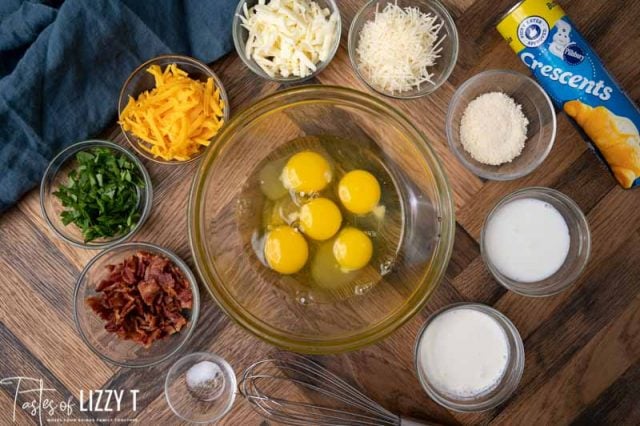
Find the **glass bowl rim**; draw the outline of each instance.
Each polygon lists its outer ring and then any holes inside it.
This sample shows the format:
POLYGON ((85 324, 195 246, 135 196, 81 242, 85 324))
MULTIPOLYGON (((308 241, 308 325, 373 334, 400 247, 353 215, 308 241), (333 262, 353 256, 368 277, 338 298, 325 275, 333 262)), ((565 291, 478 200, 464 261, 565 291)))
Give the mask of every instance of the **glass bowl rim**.
POLYGON ((557 134, 557 115, 553 104, 549 96, 543 88, 534 80, 530 77, 519 72, 507 69, 491 69, 480 72, 466 80, 455 92, 449 103, 445 121, 445 126, 448 144, 450 149, 461 163, 469 170, 477 176, 485 179, 497 181, 505 181, 514 180, 528 175, 537 169, 546 159, 554 146, 557 134), (544 105, 535 105, 541 108, 548 105, 548 109, 551 113, 552 132, 544 152, 526 168, 521 169, 520 171, 508 174, 504 173, 494 173, 485 171, 469 162, 465 156, 453 143, 453 107, 459 103, 462 96, 471 84, 483 79, 495 76, 496 75, 507 74, 532 84, 543 97, 546 101, 544 105))
MULTIPOLYGON (((204 153, 207 147, 202 148, 200 153, 184 161, 174 160, 165 160, 155 157, 149 153, 137 146, 138 142, 130 137, 129 132, 125 131, 119 122, 122 111, 122 106, 125 102, 126 92, 132 82, 133 78, 142 72, 149 66, 163 60, 173 60, 186 62, 202 71, 207 76, 213 78, 215 87, 219 90, 221 99, 225 105, 223 112, 224 125, 228 122, 231 114, 228 96, 221 79, 207 64, 189 56, 176 54, 166 54, 154 57, 137 66, 129 75, 120 89, 118 100, 118 110, 117 114, 118 118, 118 125, 124 137, 130 146, 134 149, 136 153, 148 160, 159 164, 170 165, 181 165, 190 163, 199 159, 204 153)), ((212 141, 217 137, 217 133, 212 139, 212 141)))
POLYGON ((494 408, 508 400, 513 394, 518 387, 524 373, 525 359, 525 354, 524 343, 518 329, 512 321, 504 314, 495 308, 486 304, 475 302, 459 302, 444 306, 431 314, 426 320, 417 333, 414 345, 414 366, 418 380, 422 388, 433 401, 446 408, 458 412, 482 412, 494 408), (429 384, 420 368, 418 363, 420 344, 423 336, 429 325, 440 315, 448 311, 465 308, 477 310, 491 316, 494 321, 498 322, 502 328, 509 332, 514 339, 516 357, 514 360, 514 382, 507 394, 500 397, 497 395, 482 404, 462 404, 455 402, 450 399, 435 392, 431 385, 429 384))
MULTIPOLYGON (((572 286, 585 270, 589 262, 592 247, 591 236, 591 231, 586 216, 580 207, 572 198, 561 192, 552 188, 537 186, 533 186, 519 189, 508 194, 501 198, 489 212, 484 219, 480 237, 480 249, 483 262, 495 280, 506 289, 522 296, 540 298, 556 295, 572 286), (502 207, 516 198, 531 193, 533 194, 542 193, 558 200, 566 204, 575 215, 576 220, 580 223, 580 227, 586 231, 582 238, 585 252, 584 257, 580 266, 570 279, 566 280, 559 285, 557 284, 541 288, 536 287, 536 291, 527 292, 518 287, 512 286, 509 282, 504 280, 498 272, 486 253, 485 240, 485 231, 488 223, 495 213, 502 207)), ((539 282, 528 283, 536 286, 539 282)))
POLYGON ((103 251, 91 259, 85 266, 78 277, 75 284, 73 292, 73 318, 78 333, 85 344, 91 351, 104 361, 117 366, 131 368, 143 368, 152 366, 165 361, 179 352, 189 340, 195 330, 199 318, 200 308, 200 296, 197 279, 186 263, 176 254, 170 250, 151 243, 143 242, 127 242, 109 248, 103 251), (189 282, 192 293, 193 301, 193 305, 189 322, 190 326, 175 347, 156 360, 147 362, 134 364, 127 362, 114 360, 100 351, 90 342, 81 325, 78 306, 80 289, 85 280, 86 275, 99 260, 105 256, 121 250, 130 250, 140 249, 164 256, 179 267, 189 282))
POLYGON ((459 53, 459 37, 456 24, 453 18, 445 6, 438 0, 422 0, 420 1, 434 4, 436 9, 441 13, 445 21, 452 29, 451 33, 446 36, 452 40, 452 53, 449 59, 449 63, 443 75, 442 81, 430 88, 430 90, 420 91, 410 95, 394 94, 383 91, 372 85, 361 73, 356 60, 356 54, 351 45, 355 46, 355 37, 359 37, 359 32, 356 34, 355 28, 364 18, 365 13, 375 4, 381 0, 368 0, 357 12, 350 25, 347 45, 349 58, 352 68, 359 80, 363 82, 368 88, 376 93, 389 98, 400 100, 410 100, 417 99, 432 94, 444 84, 447 82, 456 66, 459 53))
POLYGON ((248 69, 258 76, 266 80, 279 83, 300 83, 312 79, 321 73, 333 60, 339 48, 342 32, 342 17, 336 0, 325 0, 331 9, 331 13, 337 13, 338 19, 336 33, 336 37, 329 54, 326 60, 317 64, 316 70, 307 76, 303 77, 285 77, 277 76, 271 77, 260 68, 255 61, 247 57, 238 35, 240 31, 246 31, 241 27, 240 20, 243 11, 243 7, 249 0, 240 0, 234 12, 232 24, 232 35, 235 49, 237 54, 248 69))
MULTIPOLYGON (((232 320, 251 333, 272 345, 295 352, 311 354, 331 354, 352 351, 381 340, 403 325, 423 308, 443 278, 452 253, 455 233, 455 211, 451 186, 441 161, 423 133, 399 110, 373 95, 344 87, 325 85, 308 85, 281 90, 264 97, 238 114, 222 131, 218 142, 207 154, 196 170, 191 187, 189 203, 189 241, 197 271, 203 283, 212 297, 220 307, 232 320), (313 95, 313 100, 328 103, 348 99, 353 106, 361 109, 366 105, 382 110, 416 138, 412 141, 422 153, 432 170, 434 177, 440 212, 442 217, 439 242, 434 250, 431 267, 433 280, 433 284, 422 292, 416 291, 407 301, 415 300, 415 303, 406 303, 393 314, 367 330, 346 338, 333 339, 329 341, 310 340, 306 341, 297 337, 287 337, 286 333, 272 332, 273 328, 262 321, 256 319, 254 315, 232 300, 215 270, 209 274, 205 256, 201 254, 202 239, 198 234, 200 227, 199 210, 202 203, 203 178, 209 165, 217 159, 219 151, 225 148, 227 138, 239 127, 261 116, 265 113, 290 107, 292 104, 282 103, 292 96, 309 95, 313 95)), ((416 288, 424 287, 424 279, 416 288)), ((309 103, 310 99, 296 102, 309 103)))
POLYGON ((97 250, 110 248, 127 240, 135 235, 141 228, 148 218, 152 209, 153 197, 153 190, 151 178, 146 168, 137 156, 127 149, 111 141, 96 139, 90 139, 75 143, 65 148, 55 155, 46 168, 40 183, 40 204, 41 214, 48 226, 58 238, 75 247, 85 249, 97 250), (99 243, 86 243, 76 241, 66 236, 55 227, 52 220, 47 213, 45 204, 45 200, 48 196, 45 187, 48 179, 54 177, 60 172, 57 169, 53 175, 53 166, 56 162, 61 161, 66 162, 76 153, 97 147, 105 147, 117 151, 122 154, 127 156, 136 166, 144 181, 145 186, 142 190, 141 200, 144 200, 145 205, 139 220, 135 226, 129 232, 114 239, 99 243))
POLYGON ((213 352, 197 351, 182 356, 171 365, 166 375, 164 382, 164 393, 165 399, 171 410, 177 417, 187 422, 195 424, 206 424, 217 421, 226 415, 232 408, 238 394, 237 389, 238 382, 235 371, 231 365, 227 360, 213 352), (216 418, 197 421, 186 417, 177 411, 169 397, 169 390, 170 386, 169 379, 171 375, 177 367, 179 362, 192 358, 200 357, 205 358, 210 361, 214 361, 225 369, 231 379, 232 391, 229 400, 226 405, 224 411, 216 418))

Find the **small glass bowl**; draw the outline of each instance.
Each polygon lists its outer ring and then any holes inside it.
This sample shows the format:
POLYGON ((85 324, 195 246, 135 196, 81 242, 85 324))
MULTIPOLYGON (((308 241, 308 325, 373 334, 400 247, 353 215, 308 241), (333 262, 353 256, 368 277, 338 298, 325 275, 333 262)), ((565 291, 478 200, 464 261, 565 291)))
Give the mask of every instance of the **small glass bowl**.
POLYGON ((545 160, 552 148, 556 135, 556 115, 554 107, 548 95, 534 80, 522 74, 507 70, 490 70, 479 73, 461 85, 455 93, 449 105, 446 121, 446 130, 449 146, 460 162, 475 174, 486 179, 502 181, 517 179, 531 173, 545 160), (527 139, 522 153, 512 161, 498 166, 486 165, 474 159, 463 147, 460 135, 460 124, 464 113, 469 103, 481 95, 490 92, 502 92, 514 99, 515 102, 522 106, 522 111, 529 121, 527 132, 527 139))
POLYGON ((397 99, 415 99, 432 93, 446 82, 456 65, 459 47, 458 33, 453 19, 445 7, 437 0, 369 0, 356 14, 351 24, 348 40, 348 53, 353 68, 357 76, 372 90, 382 95, 397 99), (374 19, 377 9, 380 13, 388 3, 392 3, 395 1, 400 8, 415 7, 426 13, 436 16, 443 24, 439 35, 446 37, 439 46, 443 48, 436 63, 430 70, 434 75, 433 83, 424 83, 419 87, 405 92, 395 93, 386 92, 375 86, 369 81, 361 71, 358 63, 357 50, 361 32, 365 24, 374 19))
POLYGON ((77 280, 73 296, 74 303, 73 310, 74 321, 81 337, 90 349, 106 362, 125 367, 134 368, 147 367, 164 361, 179 351, 189 339, 195 329, 199 315, 200 307, 200 297, 197 282, 189 267, 176 255, 171 251, 149 243, 133 242, 118 245, 104 251, 95 257, 87 264, 77 280), (138 343, 122 339, 115 334, 105 330, 105 322, 86 305, 86 298, 97 295, 95 288, 107 273, 107 265, 116 264, 139 251, 143 251, 162 256, 168 259, 180 269, 190 284, 193 297, 193 304, 187 325, 179 332, 154 342, 147 348, 138 343))
POLYGON ((64 241, 76 247, 88 249, 103 249, 113 246, 130 238, 137 233, 150 214, 152 204, 153 192, 151 179, 145 167, 135 155, 126 149, 112 142, 100 140, 89 140, 76 143, 63 150, 51 161, 42 178, 40 189, 40 203, 42 215, 53 232, 64 241), (128 233, 110 238, 103 238, 85 242, 81 231, 75 224, 64 225, 60 217, 65 208, 60 201, 54 194, 62 184, 66 183, 68 174, 77 164, 75 157, 78 152, 87 151, 95 148, 107 148, 125 156, 136 165, 138 171, 144 181, 145 187, 138 190, 138 210, 140 217, 137 223, 128 233))
MULTIPOLYGON (((130 97, 137 98, 142 92, 152 90, 155 86, 154 77, 146 71, 152 65, 157 65, 162 69, 171 64, 177 64, 179 68, 188 73, 189 77, 204 82, 209 78, 213 79, 215 88, 219 89, 221 99, 224 103, 223 114, 224 123, 228 123, 230 116, 230 109, 228 97, 220 79, 207 65, 191 57, 180 55, 163 55, 151 59, 138 66, 130 75, 125 82, 121 90, 118 103, 118 118, 128 103, 130 97)), ((122 131, 126 139, 139 155, 154 162, 162 164, 184 164, 197 160, 207 148, 203 146, 198 154, 185 161, 175 160, 168 161, 154 156, 141 147, 150 145, 132 133, 124 130, 121 125, 122 131)))
POLYGON ((415 366, 420 383, 428 395, 437 403, 448 409, 460 412, 474 412, 483 411, 494 408, 509 399, 517 388, 524 370, 525 356, 523 341, 515 325, 504 315, 495 309, 486 305, 474 303, 457 303, 440 309, 431 315, 418 333, 414 350, 415 366), (439 389, 431 383, 422 366, 420 354, 422 339, 425 332, 434 319, 446 312, 458 309, 472 309, 488 315, 500 325, 504 332, 508 342, 509 352, 507 367, 499 383, 489 391, 481 394, 469 397, 462 397, 454 396, 439 389))
POLYGON ((485 220, 481 234, 480 246, 483 259, 489 270, 496 280, 506 288, 522 295, 537 297, 549 296, 559 293, 571 285, 583 272, 588 262, 591 249, 591 240, 589 227, 585 215, 573 200, 560 192, 549 188, 539 187, 531 187, 516 191, 506 196, 494 207, 485 220), (570 234, 570 248, 565 262, 555 274, 541 281, 533 282, 520 282, 503 275, 492 262, 487 252, 485 231, 494 214, 502 207, 512 201, 526 198, 533 198, 541 200, 550 204, 562 215, 568 226, 570 234))
POLYGON ((229 412, 235 400, 237 385, 237 381, 234 371, 227 361, 217 355, 203 352, 188 354, 181 358, 172 365, 166 377, 164 390, 167 403, 175 415, 188 422, 201 424, 215 422, 229 412), (188 385, 188 375, 191 368, 203 362, 205 362, 215 369, 215 378, 194 389, 188 385))
POLYGON ((252 59, 246 55, 245 48, 249 33, 242 25, 240 16, 244 16, 243 8, 246 3, 248 10, 258 3, 258 0, 240 0, 234 14, 232 31, 235 48, 239 56, 246 66, 253 72, 259 76, 267 80, 280 83, 300 83, 311 79, 315 77, 323 71, 333 59, 339 47, 342 29, 342 24, 338 7, 335 0, 315 0, 321 8, 328 8, 332 14, 337 12, 338 17, 335 41, 326 60, 316 64, 316 71, 307 76, 303 77, 292 76, 288 77, 277 76, 271 77, 252 59))

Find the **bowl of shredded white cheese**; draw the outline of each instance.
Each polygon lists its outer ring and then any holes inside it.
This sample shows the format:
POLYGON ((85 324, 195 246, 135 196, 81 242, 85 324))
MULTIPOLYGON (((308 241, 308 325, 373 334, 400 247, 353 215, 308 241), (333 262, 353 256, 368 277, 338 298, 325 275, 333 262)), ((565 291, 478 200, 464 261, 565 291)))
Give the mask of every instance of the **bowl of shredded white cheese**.
POLYGON ((331 62, 339 46, 341 31, 341 18, 335 0, 241 0, 237 7, 233 23, 233 35, 236 51, 244 63, 256 74, 266 79, 283 83, 301 82, 315 77, 331 62))
POLYGON ((550 152, 554 143, 556 134, 556 116, 554 107, 548 95, 534 80, 522 74, 507 70, 488 70, 480 73, 463 83, 456 91, 449 105, 446 121, 446 129, 449 146, 460 161, 475 174, 483 178, 493 180, 513 180, 524 176, 534 171, 546 158, 550 152))
POLYGON ((348 46, 351 63, 358 77, 369 87, 380 94, 399 99, 409 99, 416 98, 432 93, 448 79, 456 64, 459 44, 456 26, 451 16, 443 5, 437 0, 370 0, 362 7, 353 20, 349 32, 348 46))

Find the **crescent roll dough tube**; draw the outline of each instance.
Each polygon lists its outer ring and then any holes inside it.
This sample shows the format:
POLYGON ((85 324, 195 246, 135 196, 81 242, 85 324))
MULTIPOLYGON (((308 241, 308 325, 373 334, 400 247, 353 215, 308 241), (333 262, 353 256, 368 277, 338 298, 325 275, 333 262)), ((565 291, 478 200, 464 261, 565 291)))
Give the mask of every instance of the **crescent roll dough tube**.
POLYGON ((601 60, 589 44, 575 28, 560 6, 556 2, 548 0, 523 0, 506 13, 499 23, 497 29, 547 92, 555 105, 565 111, 584 132, 600 157, 606 163, 621 186, 625 188, 640 186, 640 111, 605 68, 601 60))

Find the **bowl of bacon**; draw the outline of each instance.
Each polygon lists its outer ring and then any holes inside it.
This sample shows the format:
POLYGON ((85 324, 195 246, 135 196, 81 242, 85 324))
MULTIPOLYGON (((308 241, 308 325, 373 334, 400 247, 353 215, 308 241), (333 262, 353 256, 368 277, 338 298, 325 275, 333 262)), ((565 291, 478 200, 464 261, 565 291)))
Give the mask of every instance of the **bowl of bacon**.
POLYGON ((90 349, 107 362, 126 367, 145 367, 164 361, 179 351, 187 341, 195 328, 199 313, 200 301, 197 281, 188 266, 171 251, 148 243, 125 243, 113 247, 101 253, 89 262, 78 278, 74 292, 74 319, 80 335, 90 349))

